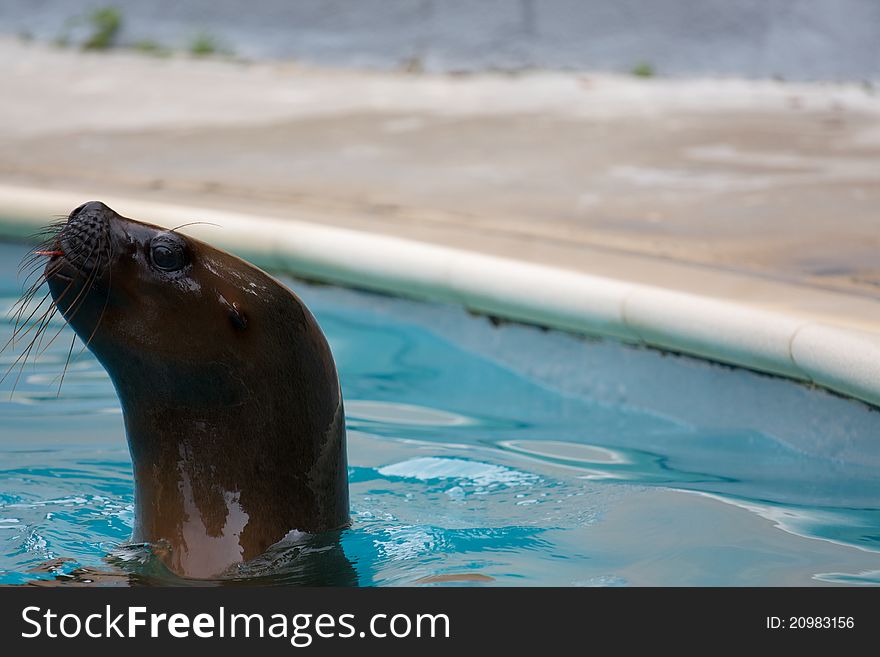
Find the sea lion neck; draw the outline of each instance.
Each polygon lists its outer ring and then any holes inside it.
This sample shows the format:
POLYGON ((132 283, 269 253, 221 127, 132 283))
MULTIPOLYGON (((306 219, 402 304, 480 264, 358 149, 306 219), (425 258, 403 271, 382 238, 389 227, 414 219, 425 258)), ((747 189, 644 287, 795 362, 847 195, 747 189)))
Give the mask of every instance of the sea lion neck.
POLYGON ((348 524, 348 498, 343 405, 335 376, 328 379, 323 359, 307 359, 282 368, 284 374, 241 372, 228 364, 196 378, 181 397, 155 392, 146 398, 136 376, 117 376, 135 479, 136 526, 133 539, 139 542, 166 543, 170 548, 166 561, 173 571, 196 578, 215 574, 232 565, 259 555, 290 532, 321 533, 348 524), (320 366, 319 371, 309 367, 312 362, 320 366))
MULTIPOLYGON (((230 565, 256 557, 293 530, 315 534, 347 524, 347 500, 327 504, 325 495, 336 490, 344 474, 338 470, 331 478, 324 475, 325 470, 314 465, 324 458, 336 459, 343 436, 338 420, 327 427, 322 437, 296 433, 295 424, 285 431, 271 423, 250 420, 260 415, 252 408, 242 407, 205 416, 167 413, 126 414, 126 425, 134 463, 136 522, 134 541, 166 544, 170 547, 167 564, 178 573, 196 577, 216 575, 230 565)), ((344 471, 343 461, 335 466, 344 471)))

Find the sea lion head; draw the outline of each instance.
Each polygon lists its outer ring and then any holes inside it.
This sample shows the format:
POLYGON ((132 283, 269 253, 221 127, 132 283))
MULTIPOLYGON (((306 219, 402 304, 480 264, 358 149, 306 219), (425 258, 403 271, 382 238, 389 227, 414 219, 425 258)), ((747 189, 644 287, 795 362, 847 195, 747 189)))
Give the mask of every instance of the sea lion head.
POLYGON ((239 258, 179 232, 124 217, 97 200, 75 208, 52 239, 44 274, 56 307, 110 375, 120 399, 134 468, 136 508, 134 540, 169 544, 168 566, 180 574, 206 578, 259 554, 292 531, 316 533, 342 527, 349 521, 343 406, 336 370, 328 344, 314 317, 296 295, 265 272, 239 258))
POLYGON ((56 248, 44 271, 56 306, 79 336, 108 371, 117 385, 125 385, 132 377, 140 388, 149 380, 153 400, 186 405, 227 405, 240 402, 249 392, 241 371, 254 367, 254 358, 259 358, 253 335, 278 329, 278 320, 305 322, 305 308, 295 296, 262 271, 229 254, 180 233, 122 217, 102 202, 89 202, 75 209, 57 235, 56 248), (203 394, 208 370, 214 375, 209 382, 213 394, 203 394))

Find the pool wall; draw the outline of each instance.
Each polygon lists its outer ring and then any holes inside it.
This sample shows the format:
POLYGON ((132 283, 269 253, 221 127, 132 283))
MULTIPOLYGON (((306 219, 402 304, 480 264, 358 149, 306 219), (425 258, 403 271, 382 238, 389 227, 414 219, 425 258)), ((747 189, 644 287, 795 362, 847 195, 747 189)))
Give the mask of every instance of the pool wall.
MULTIPOLYGON (((822 321, 785 309, 772 309, 459 249, 327 225, 107 196, 104 200, 126 215, 169 227, 203 219, 223 227, 191 226, 185 232, 227 249, 267 269, 284 271, 323 281, 413 297, 451 302, 491 315, 590 335, 609 336, 808 382, 880 406, 880 335, 822 321)), ((62 216, 88 197, 80 193, 0 185, 0 237, 25 238, 52 218, 62 216)))

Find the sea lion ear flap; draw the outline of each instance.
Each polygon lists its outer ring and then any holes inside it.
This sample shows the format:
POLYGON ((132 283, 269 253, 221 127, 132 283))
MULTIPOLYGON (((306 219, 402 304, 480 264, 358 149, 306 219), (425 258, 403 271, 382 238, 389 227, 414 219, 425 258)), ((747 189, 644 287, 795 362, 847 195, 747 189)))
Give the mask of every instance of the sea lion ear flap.
POLYGON ((234 302, 229 305, 229 314, 230 320, 235 328, 242 331, 246 329, 248 325, 248 319, 244 312, 242 311, 237 303, 234 302))

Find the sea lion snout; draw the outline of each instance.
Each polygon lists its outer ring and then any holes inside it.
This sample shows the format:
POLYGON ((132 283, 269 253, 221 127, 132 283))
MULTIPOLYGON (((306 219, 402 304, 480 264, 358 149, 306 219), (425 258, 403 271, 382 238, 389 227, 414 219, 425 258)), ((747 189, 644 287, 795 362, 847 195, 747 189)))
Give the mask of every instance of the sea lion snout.
POLYGON ((110 221, 115 212, 100 201, 92 201, 79 206, 71 212, 66 223, 58 235, 60 249, 68 263, 81 271, 88 272, 92 271, 108 250, 109 240, 110 221))

